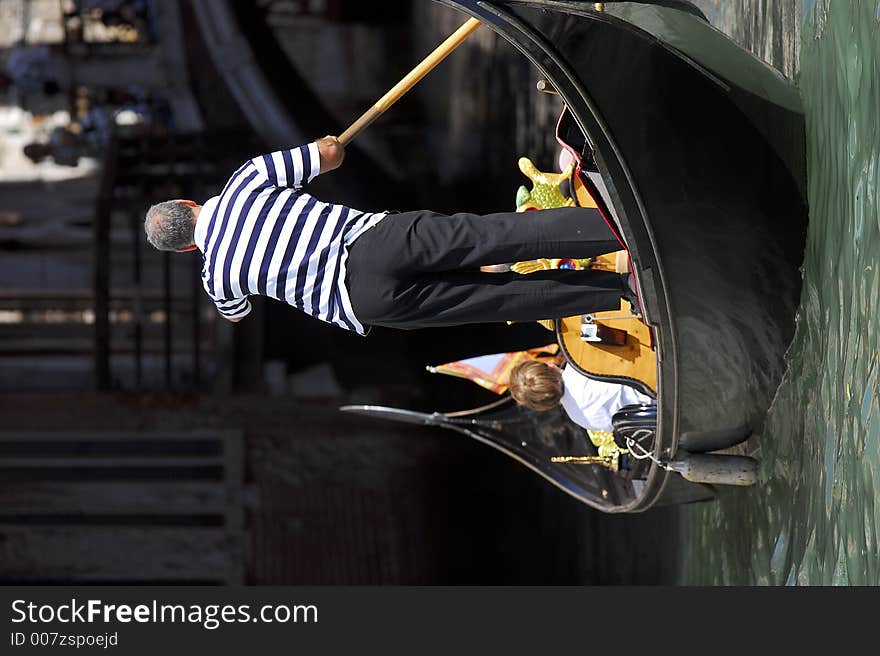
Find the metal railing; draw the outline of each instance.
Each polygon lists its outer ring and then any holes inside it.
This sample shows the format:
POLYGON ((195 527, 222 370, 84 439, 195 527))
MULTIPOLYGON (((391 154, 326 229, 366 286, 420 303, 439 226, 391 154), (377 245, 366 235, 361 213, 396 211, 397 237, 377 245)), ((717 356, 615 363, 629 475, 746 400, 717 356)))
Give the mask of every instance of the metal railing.
POLYGON ((211 321, 205 321, 201 315, 215 316, 202 292, 199 275, 202 259, 194 254, 181 256, 144 247, 143 215, 152 203, 173 198, 191 198, 200 203, 218 192, 231 172, 257 148, 248 135, 237 133, 195 133, 129 137, 113 136, 107 151, 96 206, 94 225, 94 367, 96 388, 103 391, 119 385, 113 373, 114 356, 123 354, 131 358, 132 388, 141 390, 145 377, 145 355, 158 355, 161 362, 161 379, 165 389, 187 385, 198 389, 203 379, 205 350, 211 347, 211 321), (114 307, 111 284, 129 285, 127 320, 114 322, 111 315, 114 307), (121 248, 113 249, 110 232, 114 226, 127 236, 121 248), (158 343, 159 353, 153 351, 158 343))

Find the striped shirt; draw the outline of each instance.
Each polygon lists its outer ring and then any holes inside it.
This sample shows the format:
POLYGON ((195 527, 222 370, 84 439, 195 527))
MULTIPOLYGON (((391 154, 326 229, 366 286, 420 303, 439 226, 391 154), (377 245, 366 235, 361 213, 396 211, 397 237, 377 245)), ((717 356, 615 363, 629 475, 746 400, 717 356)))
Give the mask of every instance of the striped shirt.
POLYGON ((205 202, 196 223, 195 243, 203 255, 202 282, 222 316, 232 319, 244 317, 252 310, 248 295, 265 295, 285 302, 321 320, 364 335, 367 331, 354 314, 345 284, 347 249, 361 234, 384 218, 385 213, 366 213, 341 205, 322 203, 301 188, 320 173, 320 159, 317 145, 312 143, 292 150, 278 151, 249 160, 229 179, 221 193, 205 202))

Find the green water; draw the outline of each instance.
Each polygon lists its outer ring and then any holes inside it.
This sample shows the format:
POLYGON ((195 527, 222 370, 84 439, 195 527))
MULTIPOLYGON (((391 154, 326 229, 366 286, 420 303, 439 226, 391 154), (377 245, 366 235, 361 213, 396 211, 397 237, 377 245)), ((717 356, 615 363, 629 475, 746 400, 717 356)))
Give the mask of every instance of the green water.
POLYGON ((803 95, 806 113, 810 222, 803 270, 804 282, 796 335, 787 356, 788 369, 764 427, 739 450, 761 459, 760 484, 750 489, 725 489, 717 502, 683 508, 682 584, 834 585, 880 585, 880 327, 880 124, 880 4, 875 0, 830 0, 807 4, 800 37, 800 70, 796 80, 803 95))

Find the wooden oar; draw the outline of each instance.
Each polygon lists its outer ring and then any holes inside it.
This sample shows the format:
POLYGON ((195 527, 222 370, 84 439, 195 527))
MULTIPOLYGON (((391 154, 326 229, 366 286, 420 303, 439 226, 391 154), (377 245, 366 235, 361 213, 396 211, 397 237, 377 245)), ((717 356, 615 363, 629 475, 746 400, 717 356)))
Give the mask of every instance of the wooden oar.
POLYGON ((359 133, 368 126, 398 100, 444 59, 482 24, 476 19, 471 18, 466 22, 402 79, 365 113, 339 136, 338 140, 342 145, 346 145, 359 133))

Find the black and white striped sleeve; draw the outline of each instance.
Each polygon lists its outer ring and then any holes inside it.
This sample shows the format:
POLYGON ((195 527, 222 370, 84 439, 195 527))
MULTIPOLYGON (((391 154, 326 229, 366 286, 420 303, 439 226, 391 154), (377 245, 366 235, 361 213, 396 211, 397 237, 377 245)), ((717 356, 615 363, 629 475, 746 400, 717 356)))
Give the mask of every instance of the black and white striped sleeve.
POLYGON ((212 299, 219 313, 226 319, 240 319, 246 317, 251 311, 252 307, 247 295, 240 298, 226 299, 212 299))
POLYGON ((316 177, 320 172, 320 154, 317 144, 313 142, 290 150, 277 151, 257 157, 252 160, 258 171, 262 175, 274 186, 298 189, 316 177))

